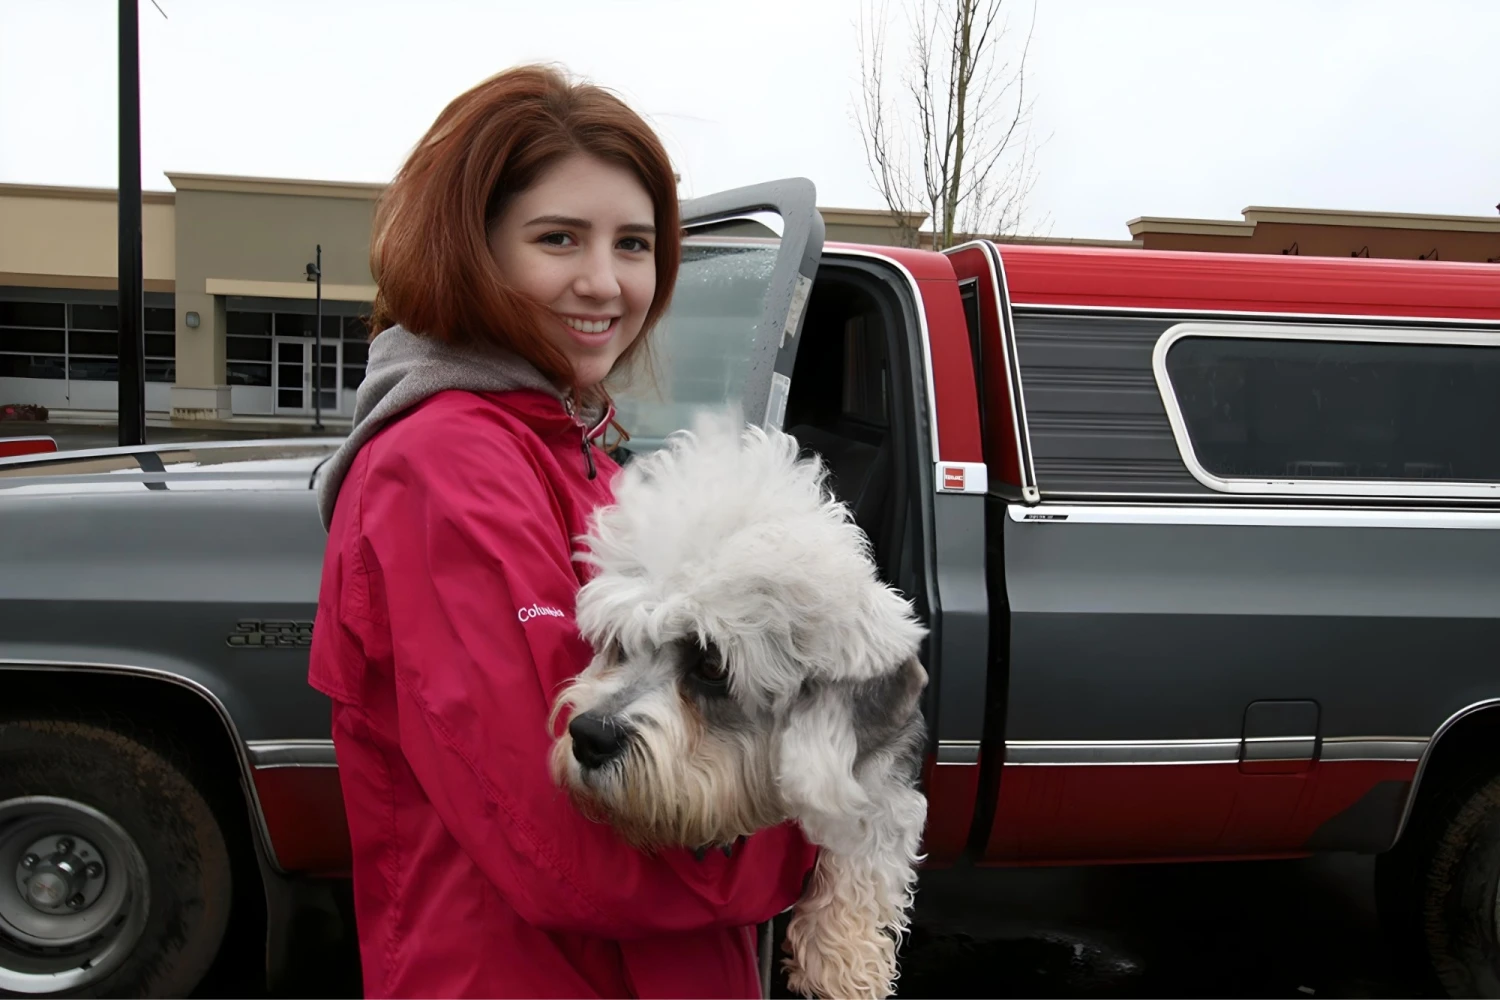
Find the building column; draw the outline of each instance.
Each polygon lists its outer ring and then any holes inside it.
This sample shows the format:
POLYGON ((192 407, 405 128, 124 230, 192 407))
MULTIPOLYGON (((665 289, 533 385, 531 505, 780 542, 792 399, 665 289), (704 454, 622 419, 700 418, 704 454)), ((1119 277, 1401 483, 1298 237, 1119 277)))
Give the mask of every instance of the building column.
POLYGON ((176 297, 177 320, 176 343, 176 380, 171 390, 171 415, 173 420, 226 420, 232 415, 230 388, 226 378, 226 321, 224 297, 179 290, 176 297), (198 328, 191 328, 186 321, 188 313, 197 313, 198 328))

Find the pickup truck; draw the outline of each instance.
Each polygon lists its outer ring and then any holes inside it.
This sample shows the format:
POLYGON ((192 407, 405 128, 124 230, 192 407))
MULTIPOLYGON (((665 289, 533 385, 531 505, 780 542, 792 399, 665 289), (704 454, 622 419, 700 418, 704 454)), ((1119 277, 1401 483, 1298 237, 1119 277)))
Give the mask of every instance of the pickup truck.
MULTIPOLYGON (((1328 851, 1379 854, 1379 899, 1393 935, 1451 995, 1497 995, 1500 814, 1500 269, 1479 264, 1166 252, 976 241, 941 252, 827 242, 811 182, 793 178, 684 203, 686 250, 673 307, 658 335, 656 374, 617 389, 625 461, 689 422, 694 407, 737 400, 751 417, 788 429, 829 464, 832 484, 867 533, 883 576, 913 599, 928 624, 929 867, 1106 864, 1292 858, 1328 851)), ((348 839, 326 701, 305 682, 324 542, 312 486, 338 439, 298 438, 67 452, 0 459, 0 994, 186 995, 211 967, 236 919, 266 933, 268 976, 281 968, 297 893, 348 877, 348 839)))

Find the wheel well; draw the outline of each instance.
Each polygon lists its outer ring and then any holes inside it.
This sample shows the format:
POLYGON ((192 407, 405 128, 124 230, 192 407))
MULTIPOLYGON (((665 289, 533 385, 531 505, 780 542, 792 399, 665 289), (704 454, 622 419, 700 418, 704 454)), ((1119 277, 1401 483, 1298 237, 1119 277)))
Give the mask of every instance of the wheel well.
POLYGON ((1445 730, 1441 730, 1418 773, 1414 797, 1406 815, 1400 835, 1404 837, 1413 820, 1464 787, 1486 779, 1500 769, 1500 717, 1500 702, 1471 712, 1461 717, 1445 730))
POLYGON ((0 718, 64 718, 124 729, 129 735, 156 744, 183 768, 213 809, 229 848, 235 885, 249 891, 236 891, 234 907, 246 926, 265 925, 265 890, 247 789, 233 735, 212 703, 190 688, 153 678, 88 671, 0 669, 0 684, 6 693, 0 718))

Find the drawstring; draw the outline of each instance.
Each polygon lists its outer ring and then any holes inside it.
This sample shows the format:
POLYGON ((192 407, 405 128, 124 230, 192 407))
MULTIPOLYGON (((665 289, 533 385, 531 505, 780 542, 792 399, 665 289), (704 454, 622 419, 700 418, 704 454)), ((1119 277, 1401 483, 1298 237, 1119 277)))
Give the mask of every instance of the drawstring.
POLYGON ((631 436, 619 422, 615 416, 610 416, 606 426, 606 434, 603 438, 601 446, 606 453, 612 455, 630 440, 631 436), (608 440, 607 433, 611 427, 617 432, 618 436, 613 442, 608 440))
POLYGON ((587 471, 587 478, 591 481, 596 478, 597 472, 593 457, 589 435, 589 428, 576 416, 574 404, 571 395, 563 397, 565 409, 570 418, 579 426, 582 438, 581 445, 587 471))

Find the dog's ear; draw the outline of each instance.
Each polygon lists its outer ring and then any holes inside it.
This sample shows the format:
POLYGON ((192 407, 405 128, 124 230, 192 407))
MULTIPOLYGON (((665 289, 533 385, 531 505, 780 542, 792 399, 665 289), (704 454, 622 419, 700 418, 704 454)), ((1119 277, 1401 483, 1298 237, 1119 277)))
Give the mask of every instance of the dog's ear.
POLYGON ((871 804, 865 789, 855 777, 854 768, 859 749, 849 700, 836 687, 828 685, 807 693, 791 710, 779 736, 776 775, 778 788, 790 814, 801 823, 811 839, 823 846, 857 850, 859 821, 868 814, 871 804))
POLYGON ((791 956, 785 965, 792 988, 812 997, 887 997, 895 988, 897 950, 908 923, 927 805, 917 786, 925 733, 918 705, 927 673, 913 656, 899 666, 865 682, 830 684, 809 695, 788 718, 779 746, 778 780, 789 811, 821 850, 810 885, 796 906, 786 937, 791 956))
POLYGON ((915 655, 907 659, 895 673, 892 683, 896 690, 891 701, 892 718, 903 722, 909 719, 919 711, 921 698, 929 679, 927 672, 915 655))

